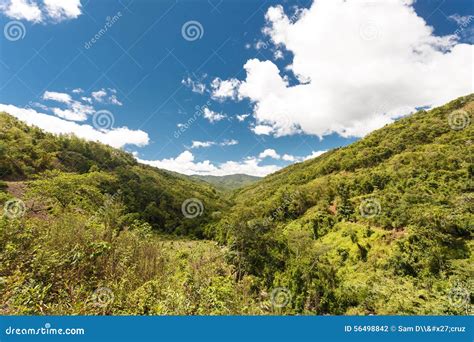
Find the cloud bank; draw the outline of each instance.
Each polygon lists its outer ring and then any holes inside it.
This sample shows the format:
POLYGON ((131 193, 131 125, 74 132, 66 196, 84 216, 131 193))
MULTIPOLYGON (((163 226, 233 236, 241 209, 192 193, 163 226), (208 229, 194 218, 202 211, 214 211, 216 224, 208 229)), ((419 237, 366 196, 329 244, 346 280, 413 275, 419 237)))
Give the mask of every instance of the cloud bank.
POLYGON ((71 19, 75 19, 80 16, 82 12, 80 0, 45 0, 41 1, 25 0, 0 0, 0 11, 8 17, 17 20, 25 20, 34 23, 52 22, 55 23, 71 19))
POLYGON ((55 134, 73 134, 81 138, 92 141, 97 141, 118 148, 128 145, 144 146, 149 143, 149 137, 146 132, 139 130, 131 130, 125 127, 98 130, 92 126, 85 124, 80 124, 62 119, 48 114, 40 113, 33 109, 17 107, 13 105, 0 104, 0 112, 6 112, 22 121, 26 123, 40 128, 48 132, 55 134))
POLYGON ((246 77, 243 81, 232 79, 227 81, 215 80, 214 96, 219 98, 248 99, 253 103, 253 114, 257 124, 251 129, 257 134, 280 136, 302 133, 320 136, 336 133, 344 137, 360 137, 391 122, 396 118, 410 113, 419 107, 441 105, 457 97, 473 92, 473 45, 459 43, 457 35, 435 36, 432 29, 414 10, 412 1, 390 0, 380 2, 360 0, 315 0, 309 9, 299 10, 290 19, 281 6, 270 7, 265 16, 267 24, 263 31, 276 48, 292 52, 293 61, 281 71, 273 61, 253 59, 247 61, 244 66, 246 77), (292 75, 297 79, 296 85, 287 77, 292 75))

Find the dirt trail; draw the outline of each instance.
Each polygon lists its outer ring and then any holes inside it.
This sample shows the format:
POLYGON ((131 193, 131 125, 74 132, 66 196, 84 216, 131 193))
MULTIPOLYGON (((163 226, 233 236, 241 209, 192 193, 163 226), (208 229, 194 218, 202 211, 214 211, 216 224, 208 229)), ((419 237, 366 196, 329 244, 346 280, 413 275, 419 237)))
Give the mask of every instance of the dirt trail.
MULTIPOLYGON (((40 218, 44 220, 47 219, 47 212, 49 207, 41 204, 32 200, 25 200, 25 204, 27 209, 25 214, 31 217, 35 217, 40 218)), ((12 197, 24 200, 24 195, 27 189, 27 185, 26 182, 20 181, 7 181, 7 191, 12 197)))
POLYGON ((26 185, 25 183, 20 181, 16 182, 7 182, 9 181, 6 182, 7 186, 7 192, 9 193, 16 198, 22 198, 26 190, 26 185))

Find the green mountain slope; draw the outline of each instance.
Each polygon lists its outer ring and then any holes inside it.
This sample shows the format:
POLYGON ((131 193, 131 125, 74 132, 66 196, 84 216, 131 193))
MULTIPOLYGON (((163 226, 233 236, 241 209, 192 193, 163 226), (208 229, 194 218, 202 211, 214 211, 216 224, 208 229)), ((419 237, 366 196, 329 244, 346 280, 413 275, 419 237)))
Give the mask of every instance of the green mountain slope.
POLYGON ((0 249, 0 314, 132 314, 136 315, 165 314, 249 314, 263 313, 251 295, 249 285, 235 280, 232 266, 226 260, 224 250, 214 242, 202 240, 204 228, 217 220, 220 212, 228 207, 226 200, 209 184, 193 181, 184 176, 137 164, 131 155, 98 143, 89 142, 70 136, 57 137, 27 126, 5 113, 0 114, 0 249))
POLYGON ((36 196, 44 197, 49 202, 58 203, 63 207, 74 206, 83 201, 82 197, 76 199, 69 194, 83 192, 83 187, 91 183, 100 196, 89 200, 91 206, 100 206, 101 195, 116 195, 120 198, 130 219, 143 219, 160 232, 189 235, 202 237, 202 228, 212 220, 212 215, 226 207, 226 201, 220 198, 213 187, 205 183, 193 181, 186 177, 172 174, 166 171, 138 164, 130 154, 99 143, 85 141, 73 136, 55 136, 29 126, 4 113, 0 113, 0 180, 28 182, 31 189, 36 189, 36 196), (198 208, 198 215, 193 219, 183 219, 182 205, 189 199, 197 199, 191 201, 189 209, 198 208))
POLYGON ((474 94, 427 112, 422 111, 376 131, 348 147, 333 150, 315 159, 290 166, 240 191, 235 195, 233 208, 225 215, 213 232, 218 240, 230 246, 234 264, 241 276, 250 274, 262 280, 267 288, 285 287, 292 295, 292 302, 282 310, 288 313, 415 314, 465 312, 467 307, 472 308, 472 280, 474 262, 472 238, 474 217, 473 213, 474 131, 471 121, 474 108, 474 94), (463 293, 464 298, 458 306, 450 302, 456 291, 463 293))
POLYGON ((244 187, 251 184, 256 182, 262 178, 254 176, 243 174, 232 174, 234 175, 218 176, 210 176, 195 175, 191 176, 192 178, 202 180, 210 184, 211 184, 217 188, 224 190, 233 190, 244 187))

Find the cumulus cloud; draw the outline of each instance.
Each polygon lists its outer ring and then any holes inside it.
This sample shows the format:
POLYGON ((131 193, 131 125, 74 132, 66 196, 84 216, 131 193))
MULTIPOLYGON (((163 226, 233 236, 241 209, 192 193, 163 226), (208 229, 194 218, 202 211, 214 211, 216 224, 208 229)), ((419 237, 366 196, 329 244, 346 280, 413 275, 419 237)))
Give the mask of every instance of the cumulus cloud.
POLYGON ((91 93, 91 98, 95 100, 96 102, 121 106, 123 105, 121 101, 120 102, 116 95, 117 91, 115 89, 111 88, 107 89, 103 88, 98 90, 91 93))
POLYGON ((81 5, 80 0, 43 0, 47 14, 50 17, 54 20, 58 21, 62 21, 68 19, 74 19, 81 15, 81 5))
POLYGON ((309 155, 305 157, 301 158, 304 160, 307 160, 315 158, 325 153, 326 152, 327 152, 326 150, 323 150, 319 151, 314 151, 309 155))
MULTIPOLYGON (((254 105, 253 115, 257 125, 251 129, 257 134, 289 135, 301 132, 321 137, 333 133, 346 137, 353 136, 360 137, 392 121, 398 117, 411 113, 418 107, 440 105, 460 96, 473 92, 472 66, 473 45, 460 43, 456 35, 436 36, 423 19, 417 15, 413 7, 413 1, 392 0, 376 2, 357 0, 316 0, 309 9, 299 11, 297 18, 288 18, 281 6, 269 7, 265 17, 267 22, 264 32, 278 49, 289 51, 294 55, 292 62, 281 70, 271 61, 251 59, 244 66, 246 73, 245 81, 234 82, 237 98, 248 98, 254 105), (293 74, 299 81, 291 85, 286 76, 293 74)), ((227 90, 228 98, 235 98, 233 91, 227 90)))
POLYGON ((106 89, 101 89, 97 91, 91 93, 92 99, 93 97, 96 101, 100 102, 104 101, 104 99, 107 94, 108 93, 104 90, 106 89))
MULTIPOLYGON (((268 157, 275 159, 281 159, 290 162, 298 162, 314 158, 322 154, 327 151, 313 151, 311 155, 299 157, 286 154, 282 157, 273 149, 266 149, 257 156, 251 156, 239 161, 228 161, 217 164, 207 160, 200 162, 196 162, 193 153, 189 151, 185 151, 174 158, 167 158, 160 160, 146 160, 136 157, 139 162, 159 168, 168 170, 188 175, 208 175, 221 176, 235 174, 245 174, 262 177, 280 170, 283 166, 275 165, 262 165, 262 160, 268 157)), ((200 142, 205 144, 210 142, 200 142)))
MULTIPOLYGON (((73 99, 69 94, 51 91, 46 91, 43 95, 43 100, 50 101, 59 102, 57 103, 65 104, 67 108, 61 108, 55 107, 51 108, 52 113, 59 117, 67 120, 76 121, 83 121, 87 120, 88 116, 93 114, 95 110, 91 105, 82 103, 73 99)), ((43 110, 46 107, 42 107, 43 110)))
POLYGON ((285 161, 293 162, 297 161, 297 158, 295 156, 287 154, 285 154, 280 158, 285 161))
POLYGON ((224 114, 215 112, 206 107, 205 106, 203 113, 204 118, 208 119, 211 123, 212 123, 223 120, 223 119, 227 117, 224 114))
POLYGON ((265 150, 259 154, 259 158, 262 159, 269 157, 275 159, 279 159, 282 157, 273 149, 267 149, 265 150))
POLYGON ((240 81, 234 78, 227 80, 222 80, 219 78, 215 78, 211 84, 212 91, 211 95, 213 99, 217 99, 219 100, 229 98, 236 99, 238 95, 237 89, 240 85, 240 81))
POLYGON ((251 128, 251 129, 255 134, 260 135, 269 135, 272 133, 273 129, 273 127, 272 126, 264 125, 256 125, 256 126, 251 128))
POLYGON ((204 94, 206 90, 206 85, 200 82, 194 80, 189 77, 185 78, 187 79, 183 79, 181 83, 186 86, 190 88, 193 92, 201 94, 204 94))
POLYGON ((50 91, 45 91, 43 95, 43 99, 46 100, 50 100, 63 103, 68 104, 72 102, 72 98, 69 94, 65 93, 56 92, 50 91))
POLYGON ((42 18, 42 14, 40 9, 35 2, 31 2, 27 0, 13 0, 9 1, 0 3, 0 11, 4 13, 8 17, 19 20, 25 20, 30 21, 36 23, 41 22, 42 18))
MULTIPOLYGON (((41 107, 44 110, 51 110, 51 112, 57 116, 67 120, 76 121, 83 121, 87 120, 88 116, 94 114, 96 110, 92 105, 94 101, 98 103, 122 106, 122 104, 117 98, 115 89, 105 89, 104 88, 91 93, 91 97, 84 96, 80 97, 80 100, 75 100, 70 94, 52 91, 45 91, 42 98, 46 101, 52 101, 63 104, 67 108, 60 108, 56 107, 50 108, 45 106, 41 107)), ((77 88, 71 91, 75 95, 85 92, 81 88, 77 88)))
POLYGON ((40 113, 33 109, 22 108, 12 105, 0 104, 0 111, 6 112, 24 122, 30 125, 33 125, 53 134, 73 134, 81 138, 92 141, 98 141, 116 148, 120 148, 126 145, 146 146, 149 142, 149 137, 146 132, 139 130, 131 130, 126 127, 121 127, 108 130, 98 130, 91 126, 86 124, 78 124, 74 122, 64 120, 44 113, 40 113))
POLYGON ((189 175, 212 175, 221 176, 241 173, 256 176, 264 176, 280 169, 280 167, 275 165, 260 165, 260 160, 254 157, 248 158, 241 161, 228 161, 217 165, 212 163, 208 160, 201 162, 195 162, 195 156, 189 151, 185 151, 175 158, 169 158, 161 160, 144 160, 137 158, 139 162, 156 167, 189 175))
POLYGON ((19 20, 24 20, 35 23, 46 22, 59 22, 70 19, 74 19, 81 15, 82 13, 80 0, 45 0, 41 1, 25 0, 2 0, 0 3, 0 11, 8 17, 19 20))
POLYGON ((239 122, 241 122, 245 121, 246 118, 250 116, 250 114, 240 114, 242 115, 237 115, 236 117, 239 122))

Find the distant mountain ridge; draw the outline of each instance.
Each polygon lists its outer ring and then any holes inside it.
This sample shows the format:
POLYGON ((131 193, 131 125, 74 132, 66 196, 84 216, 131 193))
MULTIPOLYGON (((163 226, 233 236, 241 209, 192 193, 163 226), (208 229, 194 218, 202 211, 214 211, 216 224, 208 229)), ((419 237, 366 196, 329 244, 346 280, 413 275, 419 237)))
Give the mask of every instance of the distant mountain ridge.
POLYGON ((230 175, 221 176, 205 175, 192 175, 191 178, 200 180, 204 181, 213 185, 217 188, 225 190, 235 190, 249 185, 259 181, 262 177, 253 176, 245 174, 234 174, 230 175))

